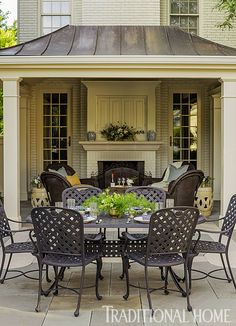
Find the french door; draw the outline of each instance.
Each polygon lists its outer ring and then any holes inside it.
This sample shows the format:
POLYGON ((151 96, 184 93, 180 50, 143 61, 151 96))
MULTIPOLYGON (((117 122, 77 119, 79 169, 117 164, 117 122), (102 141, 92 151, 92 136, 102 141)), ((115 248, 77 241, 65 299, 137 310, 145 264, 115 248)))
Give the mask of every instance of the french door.
POLYGON ((69 152, 68 154, 70 143, 69 128, 68 124, 69 118, 69 98, 68 93, 51 93, 43 93, 43 168, 45 169, 49 163, 61 162, 68 163, 69 157, 69 152))
POLYGON ((193 163, 197 168, 198 148, 198 97, 197 93, 191 92, 187 93, 173 93, 172 102, 172 111, 171 115, 172 125, 172 134, 170 138, 170 142, 172 153, 173 162, 178 161, 187 161, 193 163))

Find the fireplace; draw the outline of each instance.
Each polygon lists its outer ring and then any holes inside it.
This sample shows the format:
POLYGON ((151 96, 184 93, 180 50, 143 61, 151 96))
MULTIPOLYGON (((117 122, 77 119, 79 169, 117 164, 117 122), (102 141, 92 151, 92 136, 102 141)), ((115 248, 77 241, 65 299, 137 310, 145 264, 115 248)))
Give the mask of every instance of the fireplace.
POLYGON ((141 185, 144 177, 144 161, 99 161, 97 162, 98 166, 98 171, 99 185, 101 188, 105 188, 110 185, 111 181, 111 175, 113 174, 114 177, 114 181, 117 183, 118 178, 130 178, 134 179, 134 185, 141 185))

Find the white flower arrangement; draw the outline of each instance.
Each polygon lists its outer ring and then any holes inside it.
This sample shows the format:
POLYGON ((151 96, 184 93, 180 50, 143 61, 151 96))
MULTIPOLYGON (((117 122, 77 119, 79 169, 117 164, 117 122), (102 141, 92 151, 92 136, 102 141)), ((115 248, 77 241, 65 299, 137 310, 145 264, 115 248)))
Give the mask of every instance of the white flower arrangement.
POLYGON ((33 179, 31 181, 32 186, 35 187, 36 185, 37 188, 41 188, 42 186, 42 182, 40 176, 40 175, 33 177, 33 179))
POLYGON ((129 178, 128 179, 127 177, 126 182, 128 186, 132 186, 134 182, 134 180, 129 178))

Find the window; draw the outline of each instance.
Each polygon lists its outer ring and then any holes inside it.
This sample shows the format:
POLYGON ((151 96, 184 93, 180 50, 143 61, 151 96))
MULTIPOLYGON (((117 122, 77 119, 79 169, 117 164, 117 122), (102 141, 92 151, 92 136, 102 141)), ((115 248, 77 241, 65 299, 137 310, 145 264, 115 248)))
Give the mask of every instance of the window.
POLYGON ((170 25, 174 26, 178 26, 182 29, 188 32, 198 34, 198 17, 199 19, 198 10, 198 0, 170 0, 170 25))
POLYGON ((173 96, 173 161, 187 161, 192 163, 197 166, 197 117, 198 110, 197 99, 197 93, 174 93, 173 96))
POLYGON ((42 34, 44 35, 54 31, 63 26, 70 24, 71 12, 70 4, 70 0, 43 0, 42 3, 42 34))
POLYGON ((68 112, 68 93, 44 93, 43 96, 43 162, 44 170, 49 163, 58 162, 62 162, 67 163, 68 157, 67 153, 68 135, 68 126, 67 122, 68 112))

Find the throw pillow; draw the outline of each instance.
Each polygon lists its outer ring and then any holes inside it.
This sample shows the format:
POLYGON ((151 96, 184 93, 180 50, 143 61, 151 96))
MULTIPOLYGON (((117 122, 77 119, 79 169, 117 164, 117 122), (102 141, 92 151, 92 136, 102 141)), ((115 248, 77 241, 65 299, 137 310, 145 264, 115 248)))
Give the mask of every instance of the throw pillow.
POLYGON ((67 173, 64 167, 60 167, 62 168, 57 169, 59 170, 49 169, 49 172, 55 172, 63 176, 64 177, 68 176, 67 175, 67 173))
POLYGON ((75 174, 71 176, 67 175, 66 178, 70 183, 72 186, 80 185, 81 183, 79 178, 77 174, 75 172, 75 174))
POLYGON ((184 165, 178 168, 174 167, 176 166, 170 165, 170 172, 168 180, 169 183, 174 180, 175 180, 181 175, 186 172, 187 172, 188 168, 188 165, 184 165))

